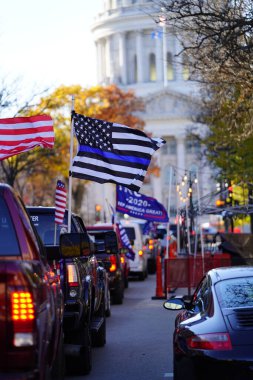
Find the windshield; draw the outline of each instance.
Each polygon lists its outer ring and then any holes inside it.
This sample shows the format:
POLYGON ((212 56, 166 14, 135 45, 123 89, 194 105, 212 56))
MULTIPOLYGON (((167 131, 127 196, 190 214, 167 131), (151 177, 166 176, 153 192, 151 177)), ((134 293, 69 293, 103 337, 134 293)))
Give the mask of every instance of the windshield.
POLYGON ((18 241, 9 211, 3 199, 1 197, 0 200, 0 256, 13 255, 20 255, 20 251, 18 241))
POLYGON ((134 227, 124 227, 129 239, 132 241, 134 241, 136 237, 135 232, 135 231, 134 227))
POLYGON ((221 307, 224 308, 253 307, 253 277, 246 277, 244 278, 238 278, 226 280, 219 282, 215 287, 219 302, 221 307))
POLYGON ((63 224, 59 225, 60 224, 55 224, 54 220, 54 213, 50 214, 46 214, 34 213, 32 215, 30 211, 29 211, 31 215, 31 219, 39 234, 42 241, 45 245, 50 245, 59 244, 59 239, 60 233, 68 232, 67 231, 67 218, 66 213, 63 224), (54 244, 55 234, 55 229, 56 231, 56 241, 54 244))

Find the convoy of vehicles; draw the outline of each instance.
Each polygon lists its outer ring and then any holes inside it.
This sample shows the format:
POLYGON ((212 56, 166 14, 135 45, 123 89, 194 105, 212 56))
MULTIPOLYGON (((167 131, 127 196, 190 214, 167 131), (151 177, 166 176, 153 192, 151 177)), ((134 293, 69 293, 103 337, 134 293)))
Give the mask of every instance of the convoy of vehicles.
POLYGON ((88 374, 92 367, 92 346, 103 346, 106 342, 106 319, 111 313, 111 301, 116 304, 122 304, 124 296, 124 288, 128 286, 129 261, 120 243, 119 232, 111 225, 91 226, 87 229, 79 216, 71 212, 71 232, 68 234, 68 210, 66 210, 62 224, 55 224, 55 207, 24 206, 22 201, 10 186, 0 183, 0 235, 5 238, 0 240, 0 306, 5 312, 6 318, 0 318, 0 349, 2 360, 0 366, 0 376, 6 373, 11 379, 13 370, 17 378, 32 379, 46 380, 50 377, 57 380, 63 379, 66 372, 79 375, 88 374))

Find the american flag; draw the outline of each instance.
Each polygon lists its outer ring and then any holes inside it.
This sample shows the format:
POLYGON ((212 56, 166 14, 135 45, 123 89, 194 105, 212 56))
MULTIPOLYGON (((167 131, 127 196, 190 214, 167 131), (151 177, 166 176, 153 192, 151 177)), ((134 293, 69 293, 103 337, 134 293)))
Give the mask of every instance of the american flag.
POLYGON ((134 191, 139 191, 143 182, 153 153, 166 142, 161 138, 151 139, 143 132, 139 130, 131 128, 127 126, 88 117, 73 112, 72 116, 73 118, 75 132, 79 145, 79 150, 76 157, 74 158, 70 174, 74 177, 102 183, 110 182, 123 185, 134 191))
POLYGON ((0 160, 3 160, 18 154, 32 149, 37 146, 40 146, 44 148, 53 148, 54 144, 54 138, 53 121, 51 117, 46 115, 36 115, 38 116, 27 117, 23 117, 0 119, 0 160))
POLYGON ((57 183, 55 195, 55 223, 58 224, 62 224, 64 219, 64 215, 66 207, 67 194, 64 183, 62 181, 58 180, 57 183))
POLYGON ((133 261, 135 257, 135 253, 133 249, 128 236, 125 229, 119 221, 118 224, 118 225, 120 233, 120 238, 122 246, 127 250, 126 256, 133 261))

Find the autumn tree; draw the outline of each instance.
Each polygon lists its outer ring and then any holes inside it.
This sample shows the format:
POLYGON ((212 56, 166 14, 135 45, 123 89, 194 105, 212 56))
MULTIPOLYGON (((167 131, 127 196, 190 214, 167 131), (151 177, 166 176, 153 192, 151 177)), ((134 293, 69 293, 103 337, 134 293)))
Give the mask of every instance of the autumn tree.
POLYGON ((253 180, 252 171, 249 164, 253 161, 251 145, 253 134, 252 112, 253 96, 253 73, 252 69, 253 47, 253 2, 249 0, 167 0, 154 2, 158 5, 157 14, 153 17, 158 24, 162 15, 170 31, 176 34, 181 43, 182 49, 180 53, 187 55, 191 73, 191 78, 198 81, 203 85, 201 95, 203 102, 203 106, 197 121, 207 124, 210 128, 205 136, 196 136, 206 147, 205 151, 210 162, 232 178, 253 180))

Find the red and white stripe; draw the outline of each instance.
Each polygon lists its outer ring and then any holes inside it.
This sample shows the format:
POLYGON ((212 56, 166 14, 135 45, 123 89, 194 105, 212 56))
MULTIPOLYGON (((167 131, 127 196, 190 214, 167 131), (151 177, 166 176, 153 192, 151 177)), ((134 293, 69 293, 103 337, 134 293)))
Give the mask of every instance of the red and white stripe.
POLYGON ((67 198, 67 193, 64 185, 61 181, 61 185, 60 186, 57 184, 55 196, 55 223, 60 224, 62 224, 63 223, 66 206, 67 198))
POLYGON ((38 116, 27 117, 23 117, 0 119, 0 161, 23 152, 25 152, 30 150, 37 146, 44 148, 53 148, 54 144, 54 138, 53 121, 51 117, 47 115, 36 115, 38 116))

